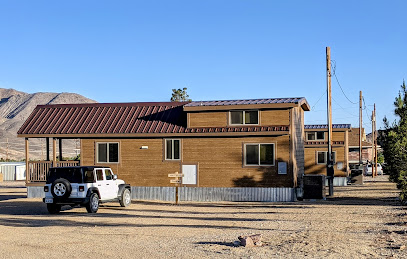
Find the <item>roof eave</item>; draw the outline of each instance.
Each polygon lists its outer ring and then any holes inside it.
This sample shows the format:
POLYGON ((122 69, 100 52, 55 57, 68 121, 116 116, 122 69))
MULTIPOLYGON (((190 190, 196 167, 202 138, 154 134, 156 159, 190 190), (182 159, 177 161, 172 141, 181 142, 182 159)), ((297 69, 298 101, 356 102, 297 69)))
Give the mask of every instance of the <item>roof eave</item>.
POLYGON ((178 137, 225 137, 240 136, 238 137, 247 136, 266 136, 264 135, 274 136, 289 135, 289 131, 264 131, 260 132, 228 132, 206 133, 141 133, 119 134, 18 134, 17 137, 24 138, 68 138, 72 139, 77 138, 155 138, 178 137))

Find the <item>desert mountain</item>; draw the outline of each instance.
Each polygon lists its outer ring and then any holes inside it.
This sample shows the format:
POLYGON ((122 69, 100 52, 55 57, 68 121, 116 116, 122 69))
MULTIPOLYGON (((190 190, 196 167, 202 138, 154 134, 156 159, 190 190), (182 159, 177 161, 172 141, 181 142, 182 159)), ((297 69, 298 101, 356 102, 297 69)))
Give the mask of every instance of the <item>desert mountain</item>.
MULTIPOLYGON (((8 158, 19 160, 25 158, 24 147, 24 138, 17 138, 17 132, 24 122, 29 116, 33 110, 37 105, 52 104, 92 103, 96 102, 95 101, 74 93, 44 93, 42 92, 30 94, 12 89, 8 89, 0 88, 0 158, 6 159, 8 153, 8 158)), ((30 139, 30 159, 40 159, 45 157, 45 139, 30 139)), ((70 157, 75 156, 77 151, 75 151, 77 141, 71 140, 64 140, 63 145, 64 157, 70 157)))

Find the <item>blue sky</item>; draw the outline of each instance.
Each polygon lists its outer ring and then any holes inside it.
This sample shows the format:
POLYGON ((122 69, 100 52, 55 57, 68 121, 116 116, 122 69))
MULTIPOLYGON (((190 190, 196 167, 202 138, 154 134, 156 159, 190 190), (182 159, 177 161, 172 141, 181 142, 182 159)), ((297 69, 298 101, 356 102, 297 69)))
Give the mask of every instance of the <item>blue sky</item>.
MULTIPOLYGON (((358 102, 359 90, 363 92, 366 107, 363 118, 368 133, 372 129, 367 117, 376 102, 378 127, 385 115, 394 121, 393 102, 407 73, 407 21, 406 17, 407 1, 241 1, 237 0, 139 1, 39 1, 0 0, 0 87, 29 92, 75 92, 100 102, 170 101, 171 89, 187 87, 192 100, 212 100, 290 97, 306 97, 313 110, 305 114, 306 124, 326 124, 326 99, 325 48, 331 46, 331 59, 336 63, 336 75, 347 97, 353 102, 358 102)), ((353 104, 346 99, 333 76, 333 123, 349 123, 358 128, 358 104, 353 104)))

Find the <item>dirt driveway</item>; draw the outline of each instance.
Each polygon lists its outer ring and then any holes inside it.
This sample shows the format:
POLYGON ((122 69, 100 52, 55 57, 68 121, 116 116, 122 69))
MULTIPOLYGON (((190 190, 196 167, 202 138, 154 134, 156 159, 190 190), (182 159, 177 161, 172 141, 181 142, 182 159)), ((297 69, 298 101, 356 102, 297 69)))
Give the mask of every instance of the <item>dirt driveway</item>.
POLYGON ((177 206, 168 203, 148 202, 134 202, 128 209, 124 209, 113 203, 103 206, 97 214, 88 214, 84 208, 66 209, 58 215, 49 215, 44 204, 38 199, 25 199, 25 189, 22 183, 0 183, 0 258, 204 258, 384 258, 388 257, 407 258, 407 211, 396 203, 397 191, 394 185, 386 181, 386 177, 382 176, 361 186, 335 187, 335 197, 322 201, 313 201, 289 203, 183 203, 177 206), (233 243, 239 235, 261 233, 265 246, 253 248, 234 247, 233 243))

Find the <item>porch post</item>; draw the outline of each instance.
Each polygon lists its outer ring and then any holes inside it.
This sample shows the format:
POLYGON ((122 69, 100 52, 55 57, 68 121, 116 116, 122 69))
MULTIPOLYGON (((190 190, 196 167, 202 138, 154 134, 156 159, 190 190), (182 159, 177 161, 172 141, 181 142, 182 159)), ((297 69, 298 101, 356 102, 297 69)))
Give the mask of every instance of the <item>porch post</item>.
POLYGON ((57 163, 56 162, 56 138, 53 138, 53 163, 52 161, 53 167, 56 167, 57 163))
POLYGON ((62 139, 61 138, 57 139, 59 140, 59 161, 62 161, 63 159, 62 152, 63 154, 62 149, 62 139))
POLYGON ((29 183, 30 182, 31 174, 30 176, 29 159, 29 139, 27 138, 25 138, 25 154, 26 170, 26 183, 29 183))
POLYGON ((50 156, 49 152, 50 154, 50 149, 49 144, 50 146, 49 139, 47 136, 46 141, 46 161, 50 161, 50 156))

